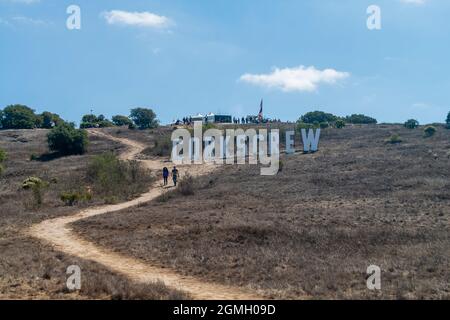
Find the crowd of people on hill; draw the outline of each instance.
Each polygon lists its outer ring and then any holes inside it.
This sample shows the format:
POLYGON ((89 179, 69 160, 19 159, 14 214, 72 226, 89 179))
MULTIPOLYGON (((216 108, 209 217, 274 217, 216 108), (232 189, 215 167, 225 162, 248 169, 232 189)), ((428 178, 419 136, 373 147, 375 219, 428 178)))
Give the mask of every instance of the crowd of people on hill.
MULTIPOLYGON (((235 124, 249 124, 268 123, 279 123, 282 121, 279 119, 264 119, 261 121, 255 116, 248 116, 246 117, 233 117, 232 119, 232 123, 235 124)), ((190 116, 186 116, 188 117, 183 117, 182 120, 178 119, 173 123, 176 125, 186 125, 188 126, 193 125, 193 118, 190 116)), ((204 117, 204 123, 208 123, 208 117, 204 117)))

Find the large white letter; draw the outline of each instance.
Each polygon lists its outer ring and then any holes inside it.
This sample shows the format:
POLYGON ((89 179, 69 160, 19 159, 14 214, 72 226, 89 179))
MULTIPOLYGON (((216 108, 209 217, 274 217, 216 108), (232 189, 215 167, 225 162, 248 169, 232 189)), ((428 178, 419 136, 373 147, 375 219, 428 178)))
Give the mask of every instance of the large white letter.
POLYGON ((72 265, 67 268, 66 273, 66 274, 70 274, 66 282, 66 285, 69 290, 80 290, 81 288, 81 270, 79 266, 77 265, 72 265))
POLYGON ((367 274, 370 275, 367 280, 367 288, 370 290, 381 290, 381 270, 380 266, 372 265, 367 268, 367 274))
POLYGON ((376 5, 372 5, 367 8, 367 14, 371 15, 367 18, 367 28, 370 30, 380 30, 381 28, 381 10, 379 6, 376 5))
POLYGON ((73 29, 80 30, 81 28, 81 10, 79 6, 75 5, 71 5, 67 8, 66 13, 71 15, 67 18, 66 25, 69 30, 75 30, 73 29))
POLYGON ((318 150, 318 146, 320 137, 320 129, 316 129, 316 133, 314 136, 314 131, 313 129, 309 129, 308 134, 306 133, 306 129, 301 129, 302 136, 304 147, 304 152, 308 152, 311 151, 315 152, 318 150))

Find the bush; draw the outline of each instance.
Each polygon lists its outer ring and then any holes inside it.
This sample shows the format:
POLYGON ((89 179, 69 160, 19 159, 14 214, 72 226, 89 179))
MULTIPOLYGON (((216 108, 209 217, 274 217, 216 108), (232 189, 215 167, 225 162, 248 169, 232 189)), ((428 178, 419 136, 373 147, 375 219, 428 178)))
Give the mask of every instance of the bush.
POLYGON ((404 123, 404 127, 410 129, 414 129, 418 127, 419 126, 419 122, 417 120, 411 119, 409 120, 404 123))
POLYGON ((84 201, 89 201, 92 199, 92 195, 93 194, 88 191, 80 192, 82 191, 77 191, 73 192, 64 192, 60 195, 60 199, 64 202, 66 206, 72 206, 76 204, 77 203, 84 201))
POLYGON ((194 195, 195 191, 194 184, 194 180, 192 176, 188 175, 187 175, 182 179, 181 179, 178 186, 178 190, 183 196, 187 196, 194 195))
POLYGON ((121 161, 112 153, 106 153, 94 157, 88 165, 87 178, 92 185, 94 193, 99 195, 109 202, 114 202, 120 199, 127 199, 137 195, 146 190, 151 180, 148 172, 140 166, 139 162, 135 161, 121 161))
POLYGON ((341 129, 345 127, 346 125, 345 121, 341 119, 337 120, 335 123, 335 127, 339 129, 341 129))
POLYGON ((334 122, 339 119, 338 118, 338 117, 330 113, 326 113, 322 111, 316 111, 312 112, 309 112, 304 115, 300 118, 298 122, 313 124, 313 123, 317 123, 317 124, 325 122, 334 122))
POLYGON ((430 137, 434 135, 437 131, 436 127, 432 126, 428 126, 424 129, 424 133, 425 137, 430 137))
POLYGON ((2 149, 0 149, 0 176, 3 173, 4 169, 3 165, 1 164, 6 160, 7 156, 6 152, 2 149))
POLYGON ((170 156, 172 151, 172 141, 170 136, 166 135, 162 136, 161 136, 156 139, 154 147, 151 150, 151 154, 157 156, 161 157, 170 156))
POLYGON ((4 162, 7 158, 7 153, 2 149, 0 149, 0 163, 4 162))
POLYGON ((377 122, 377 120, 368 116, 361 114, 354 114, 350 116, 347 116, 345 120, 346 120, 347 123, 356 124, 376 124, 377 122))
POLYGON ((398 144, 402 142, 403 141, 398 134, 393 134, 387 141, 386 139, 386 143, 393 144, 398 144))
POLYGON ((22 182, 22 189, 27 190, 31 190, 32 192, 33 197, 35 206, 40 206, 43 202, 43 195, 45 190, 48 186, 48 183, 37 177, 31 176, 33 177, 29 177, 22 182))
POLYGON ((153 110, 144 108, 136 108, 131 110, 130 117, 139 128, 140 129, 149 129, 156 128, 158 125, 158 120, 156 119, 156 115, 153 110))
POLYGON ((89 115, 85 115, 83 116, 81 121, 80 128, 84 129, 91 128, 100 128, 113 127, 114 123, 110 121, 103 115, 95 116, 97 115, 90 114, 89 115))
POLYGON ((61 124, 54 128, 49 132, 47 137, 50 150, 58 152, 64 155, 70 155, 83 154, 86 152, 89 141, 86 130, 80 129, 75 129, 72 125, 66 124, 61 124))

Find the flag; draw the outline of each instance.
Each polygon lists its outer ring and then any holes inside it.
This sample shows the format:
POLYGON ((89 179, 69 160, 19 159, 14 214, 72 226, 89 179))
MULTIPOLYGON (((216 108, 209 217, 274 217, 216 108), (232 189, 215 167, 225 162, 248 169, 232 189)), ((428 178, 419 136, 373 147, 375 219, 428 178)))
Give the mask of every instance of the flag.
POLYGON ((263 100, 261 100, 260 109, 258 116, 258 121, 261 122, 263 121, 263 100))

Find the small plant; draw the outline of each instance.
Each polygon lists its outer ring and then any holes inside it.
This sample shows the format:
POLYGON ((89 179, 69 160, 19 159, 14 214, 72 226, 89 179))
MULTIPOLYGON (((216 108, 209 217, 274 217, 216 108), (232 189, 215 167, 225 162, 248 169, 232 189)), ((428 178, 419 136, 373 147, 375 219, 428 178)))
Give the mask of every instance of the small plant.
POLYGON ((404 123, 404 127, 410 129, 414 129, 418 127, 419 126, 419 122, 417 120, 411 119, 409 120, 404 123))
POLYGON ((33 153, 33 154, 30 155, 30 161, 37 161, 39 158, 39 156, 33 153))
POLYGON ((2 149, 0 149, 0 176, 4 170, 4 168, 2 164, 5 160, 6 160, 7 156, 6 152, 2 149))
POLYGON ((341 119, 340 119, 336 121, 335 124, 335 125, 337 129, 341 129, 345 127, 346 125, 345 121, 341 119))
POLYGON ((425 137, 432 137, 437 131, 436 127, 432 126, 428 126, 424 129, 424 133, 425 137))
POLYGON ((403 141, 399 135, 397 134, 392 134, 390 138, 386 140, 386 143, 393 144, 398 144, 402 142, 403 141))
POLYGON ((25 179, 22 184, 22 189, 27 190, 31 190, 32 192, 33 197, 35 206, 38 207, 43 204, 43 195, 45 190, 48 186, 48 183, 37 177, 30 177, 26 179, 25 179))
POLYGON ((73 206, 79 202, 88 201, 92 200, 92 194, 89 189, 85 191, 65 192, 64 192, 60 195, 60 199, 64 202, 66 206, 73 206))
POLYGON ((151 154, 159 157, 170 156, 170 155, 172 151, 172 144, 171 137, 167 135, 163 135, 165 136, 161 136, 156 139, 154 147, 151 150, 151 154))
POLYGON ((194 180, 191 175, 186 175, 179 183, 178 190, 183 196, 187 196, 194 195, 195 191, 194 184, 194 180))

